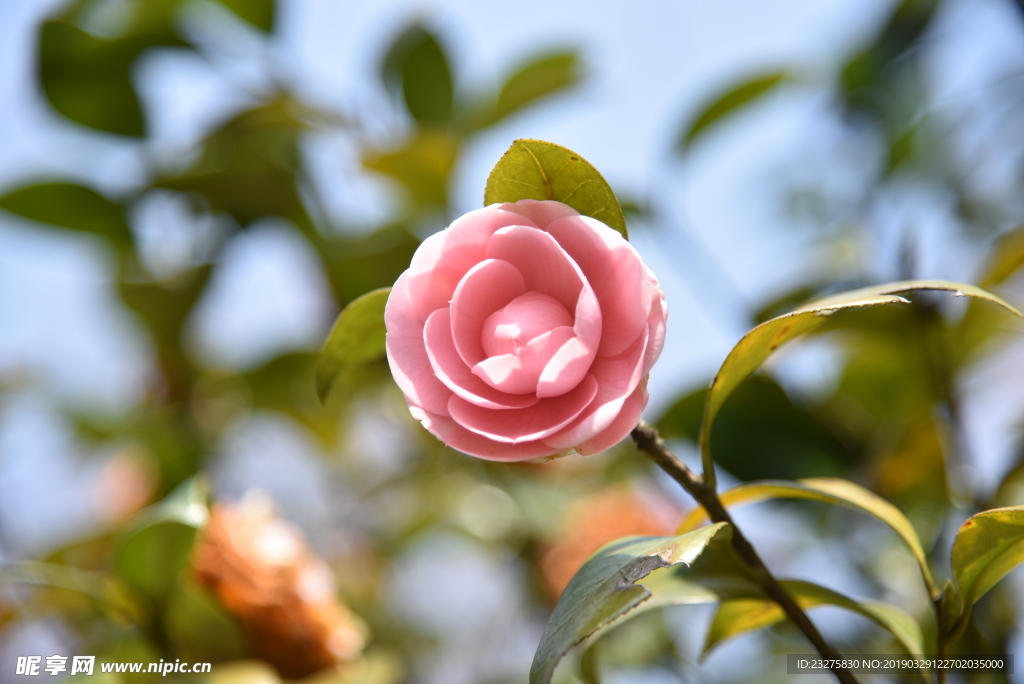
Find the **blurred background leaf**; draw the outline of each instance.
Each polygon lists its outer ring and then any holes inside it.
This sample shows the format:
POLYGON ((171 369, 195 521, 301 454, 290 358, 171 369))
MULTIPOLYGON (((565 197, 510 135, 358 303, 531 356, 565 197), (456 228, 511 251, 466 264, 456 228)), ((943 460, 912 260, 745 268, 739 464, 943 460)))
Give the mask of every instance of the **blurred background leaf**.
POLYGON ((748 105, 791 78, 784 72, 775 72, 752 78, 715 97, 711 102, 705 105, 681 135, 678 145, 681 151, 687 147, 708 128, 726 116, 748 105))
POLYGON ((349 303, 339 315, 329 333, 323 349, 318 359, 316 371, 317 390, 322 400, 326 397, 337 378, 350 366, 379 358, 384 354, 385 344, 384 309, 391 292, 391 288, 383 288, 365 294, 349 303))
POLYGON ((42 86, 50 102, 59 113, 80 124, 110 133, 139 137, 146 134, 146 125, 140 103, 130 79, 131 68, 138 55, 149 48, 162 45, 179 45, 183 42, 158 34, 138 34, 110 40, 96 38, 66 21, 50 20, 42 25, 39 41, 39 73, 42 86))
POLYGON ((393 91, 400 90, 409 113, 422 126, 444 128, 450 122, 453 110, 454 88, 453 80, 447 57, 437 38, 420 25, 412 25, 398 36, 385 56, 382 68, 382 78, 386 86, 393 91))
POLYGON ((35 221, 68 229, 92 233, 106 238, 118 248, 131 247, 132 236, 124 215, 124 207, 83 186, 67 183, 49 183, 23 187, 0 197, 0 208, 35 221))

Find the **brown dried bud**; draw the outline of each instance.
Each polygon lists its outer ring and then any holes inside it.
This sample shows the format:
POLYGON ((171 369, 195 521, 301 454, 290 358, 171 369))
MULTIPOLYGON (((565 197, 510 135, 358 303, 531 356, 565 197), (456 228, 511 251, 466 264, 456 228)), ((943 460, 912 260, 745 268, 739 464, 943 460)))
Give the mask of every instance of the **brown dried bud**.
POLYGON ((361 654, 366 639, 365 625, 339 601, 335 594, 335 577, 329 566, 310 549, 304 535, 298 527, 275 516, 271 502, 266 497, 249 494, 235 505, 216 505, 195 552, 194 567, 198 578, 243 625, 255 655, 272 664, 286 678, 301 678, 329 666, 352 660, 361 654))

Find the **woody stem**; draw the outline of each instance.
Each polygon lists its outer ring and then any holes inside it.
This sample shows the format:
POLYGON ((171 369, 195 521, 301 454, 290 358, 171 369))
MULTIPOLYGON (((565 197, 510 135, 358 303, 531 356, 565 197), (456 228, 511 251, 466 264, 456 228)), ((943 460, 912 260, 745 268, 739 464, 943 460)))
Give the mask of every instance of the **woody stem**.
MULTIPOLYGON (((641 421, 631 433, 633 439, 640 449, 657 465, 680 484, 707 512, 711 521, 728 523, 732 528, 732 544, 739 555, 755 573, 767 595, 773 599, 813 645, 826 662, 837 660, 840 655, 827 642, 806 614, 771 573, 729 514, 714 489, 708 486, 701 477, 688 468, 664 443, 653 426, 641 421)), ((829 667, 841 684, 859 684, 857 680, 849 670, 830 662, 829 667)))

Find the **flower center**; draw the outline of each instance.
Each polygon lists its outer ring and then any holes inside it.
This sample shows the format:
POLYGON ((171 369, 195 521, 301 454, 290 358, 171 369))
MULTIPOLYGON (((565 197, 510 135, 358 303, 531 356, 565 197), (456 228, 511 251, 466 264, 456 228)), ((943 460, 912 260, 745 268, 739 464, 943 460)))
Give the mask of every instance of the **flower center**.
POLYGON ((483 348, 488 357, 515 353, 535 338, 556 328, 573 325, 572 317, 563 305, 553 298, 540 292, 532 291, 518 297, 503 308, 490 315, 483 324, 481 338, 483 348))

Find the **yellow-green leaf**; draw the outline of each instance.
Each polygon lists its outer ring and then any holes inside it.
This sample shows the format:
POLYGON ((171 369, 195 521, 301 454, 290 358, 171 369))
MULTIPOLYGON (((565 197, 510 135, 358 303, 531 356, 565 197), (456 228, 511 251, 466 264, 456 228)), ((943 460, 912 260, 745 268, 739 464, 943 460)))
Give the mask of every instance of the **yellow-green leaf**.
POLYGON ((703 132, 722 118, 749 104, 787 80, 788 76, 783 72, 774 72, 750 79, 717 95, 701 108, 700 112, 682 134, 677 147, 684 149, 703 132))
POLYGON ((148 618, 145 602, 140 596, 118 578, 106 573, 95 573, 61 563, 24 561, 8 564, 0 564, 0 583, 8 587, 17 584, 31 585, 76 593, 89 597, 99 606, 121 619, 143 625, 148 618))
POLYGON ((420 204, 447 205, 449 177, 459 154, 459 144, 457 139, 442 130, 424 129, 417 132, 398 148, 389 150, 368 149, 364 154, 363 163, 365 168, 390 176, 403 184, 411 197, 420 204))
POLYGON ((963 598, 952 579, 947 579, 942 591, 940 619, 942 633, 947 634, 955 630, 964 609, 963 598))
POLYGON ((534 102, 575 84, 580 79, 580 62, 578 54, 574 51, 550 54, 530 62, 511 75, 501 88, 496 101, 492 115, 488 118, 486 125, 492 124, 512 114, 534 102))
POLYGON ((578 154, 562 146, 538 140, 521 139, 515 141, 494 167, 487 181, 484 201, 485 205, 530 199, 539 200, 556 200, 570 206, 582 214, 599 220, 628 238, 623 212, 610 186, 596 169, 578 154))
POLYGON ((315 371, 317 390, 321 400, 325 399, 338 376, 350 365, 369 362, 381 357, 385 350, 384 310, 391 288, 382 288, 365 294, 349 303, 340 313, 332 327, 317 362, 315 371))
POLYGON ((992 287, 1003 282, 1024 265, 1024 226, 1020 226, 1001 235, 992 250, 992 256, 985 268, 980 282, 983 287, 992 287))
MULTIPOLYGON (((574 646, 632 611, 652 598, 653 593, 645 584, 638 583, 656 570, 672 568, 684 578, 697 561, 709 557, 720 564, 733 558, 731 528, 722 522, 685 535, 674 537, 633 537, 612 542, 596 552, 580 569, 569 583, 556 606, 542 637, 531 668, 530 684, 549 684, 558 663, 574 646)), ((695 602, 714 600, 715 594, 705 591, 695 602)))
POLYGON ((698 441, 701 450, 705 480, 713 487, 715 483, 714 466, 710 451, 710 431, 715 418, 728 396, 779 347, 817 327, 833 314, 848 309, 909 302, 897 293, 932 290, 951 291, 960 296, 970 296, 990 301, 1000 305, 1019 316, 1020 312, 1002 299, 978 287, 966 284, 939 280, 900 281, 874 286, 830 296, 802 306, 793 311, 762 323, 743 336, 728 355, 711 384, 702 420, 698 441))
MULTIPOLYGON (((873 516, 886 524, 898 534, 911 551, 918 563, 930 595, 935 598, 936 590, 924 550, 917 534, 911 523, 897 507, 866 489, 850 481, 837 478, 808 478, 795 481, 763 481, 741 485, 725 492, 720 495, 722 503, 727 507, 781 498, 814 500, 845 507, 873 516)), ((707 512, 699 506, 688 513, 677 533, 682 534, 696 529, 707 520, 707 512)))
MULTIPOLYGON (((836 606, 860 614, 893 634, 905 650, 913 656, 925 653, 922 629, 915 619, 900 608, 887 603, 875 601, 856 601, 825 587, 805 581, 783 580, 782 584, 791 597, 805 610, 824 605, 836 606)), ((726 640, 744 633, 767 628, 784 620, 786 616, 782 608, 772 600, 760 598, 743 598, 723 601, 719 606, 706 635, 703 653, 705 656, 716 646, 726 640)))
POLYGON ((955 633, 959 633, 969 619, 972 605, 977 601, 1008 573, 1024 561, 1024 505, 983 511, 971 517, 963 524, 958 532, 952 548, 952 565, 953 577, 963 601, 963 610, 955 633))

